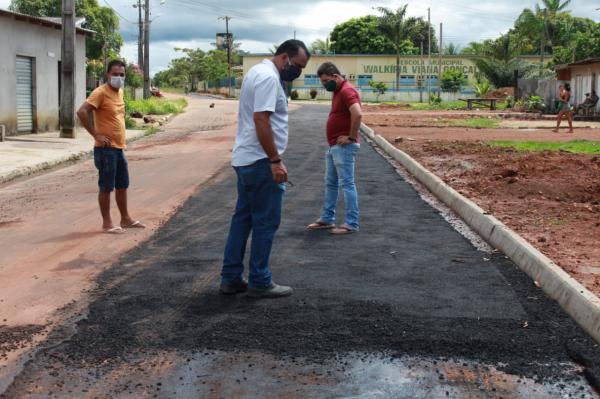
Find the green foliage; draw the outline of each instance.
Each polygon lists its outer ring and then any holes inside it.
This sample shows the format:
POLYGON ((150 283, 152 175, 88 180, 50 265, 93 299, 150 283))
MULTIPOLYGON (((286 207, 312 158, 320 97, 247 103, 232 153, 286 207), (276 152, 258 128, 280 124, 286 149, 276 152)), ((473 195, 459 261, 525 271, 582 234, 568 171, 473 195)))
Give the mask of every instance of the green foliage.
POLYGON ((535 65, 525 63, 525 62, 517 58, 511 60, 507 62, 506 61, 490 57, 487 57, 476 60, 475 62, 480 71, 494 86, 499 88, 504 87, 509 87, 514 86, 514 71, 517 70, 519 78, 523 78, 531 71, 537 68, 535 65))
POLYGON ((171 60, 169 69, 156 73, 153 79, 153 85, 160 87, 164 86, 173 87, 187 87, 192 91, 197 91, 197 86, 199 81, 209 81, 226 78, 228 73, 227 60, 227 55, 225 51, 213 50, 206 52, 199 49, 176 48, 176 50, 182 52, 185 56, 171 60))
POLYGON ((442 90, 453 92, 457 92, 461 90, 462 86, 464 86, 467 82, 465 75, 458 69, 449 68, 444 70, 441 76, 441 86, 442 90))
POLYGON ((600 155, 600 141, 573 140, 568 142, 543 142, 521 141, 493 141, 489 143, 491 146, 513 148, 522 151, 531 151, 535 152, 546 151, 566 151, 574 153, 578 153, 594 155, 600 155))
POLYGON ((379 94, 377 95, 383 95, 388 90, 388 86, 383 82, 369 81, 368 84, 371 87, 379 94))
POLYGON ((137 125, 134 119, 132 118, 127 114, 126 113, 125 120, 126 129, 133 129, 137 128, 137 125))
POLYGON ((489 81, 486 79, 484 79, 474 84, 475 94, 476 92, 477 97, 484 97, 491 90, 491 86, 489 81))
POLYGON ((500 128, 500 122, 497 118, 475 117, 473 118, 469 118, 454 120, 449 120, 446 126, 462 127, 478 129, 483 129, 500 128))
MULTIPOLYGON (((410 103, 410 108, 414 110, 458 110, 466 108, 466 104, 461 101, 455 101, 441 102, 441 96, 439 102, 433 103, 410 103)), ((437 96, 432 95, 432 100, 435 96, 437 102, 437 96)))
POLYGON ((382 31, 380 25, 381 20, 377 16, 371 15, 351 19, 335 26, 330 35, 331 42, 329 47, 331 52, 350 54, 388 54, 396 52, 394 43, 400 43, 401 54, 416 54, 420 53, 420 47, 422 42, 425 54, 428 54, 428 30, 430 29, 432 33, 432 52, 437 52, 437 41, 434 30, 428 23, 421 18, 406 18, 404 21, 406 25, 411 27, 410 32, 400 42, 390 41, 382 31))
POLYGON ((525 100, 525 106, 527 110, 532 112, 536 111, 540 111, 545 110, 546 106, 543 100, 540 96, 531 96, 525 100))
POLYGON ((125 100, 126 113, 131 114, 137 112, 147 115, 154 115, 177 114, 183 112, 187 104, 187 100, 183 98, 180 98, 176 100, 168 100, 161 98, 152 97, 146 100, 133 100, 130 96, 126 95, 125 100))
POLYGON ((324 40, 320 39, 315 39, 310 46, 310 52, 315 55, 329 54, 331 50, 331 44, 328 37, 324 40))
POLYGON ((433 105, 438 105, 442 104, 442 100, 441 95, 440 93, 432 93, 430 97, 430 103, 433 105))
POLYGON ((514 106, 515 102, 515 98, 512 96, 508 96, 505 101, 506 108, 512 108, 514 106))
POLYGON ((126 68, 126 73, 125 84, 127 87, 135 89, 143 86, 143 74, 141 70, 136 66, 132 64, 128 64, 126 68))

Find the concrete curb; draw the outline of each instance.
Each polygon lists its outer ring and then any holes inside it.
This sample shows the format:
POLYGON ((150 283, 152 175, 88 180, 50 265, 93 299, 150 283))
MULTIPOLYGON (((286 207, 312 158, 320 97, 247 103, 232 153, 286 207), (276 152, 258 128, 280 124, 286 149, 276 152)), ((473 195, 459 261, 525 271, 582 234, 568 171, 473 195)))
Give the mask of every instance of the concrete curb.
POLYGON ((512 260, 539 285, 546 294, 553 299, 595 340, 600 343, 600 299, 569 275, 561 268, 521 237, 495 218, 488 214, 473 202, 460 194, 408 155, 394 146, 363 123, 361 127, 361 132, 376 143, 390 156, 397 161, 438 198, 455 212, 474 230, 491 245, 504 253, 512 260))

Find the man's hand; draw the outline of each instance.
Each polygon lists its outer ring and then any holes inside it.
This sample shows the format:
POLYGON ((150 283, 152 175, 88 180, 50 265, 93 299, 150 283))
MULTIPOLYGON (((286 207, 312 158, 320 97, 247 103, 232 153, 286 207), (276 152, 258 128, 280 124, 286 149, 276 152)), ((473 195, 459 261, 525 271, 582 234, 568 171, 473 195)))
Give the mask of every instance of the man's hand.
POLYGON ((92 135, 96 141, 102 144, 102 147, 110 147, 111 145, 112 144, 110 139, 106 136, 99 134, 92 135))
POLYGON ((284 183, 288 181, 288 172, 283 162, 278 162, 280 163, 271 164, 271 168, 275 182, 279 184, 284 183))
POLYGON ((340 145, 346 145, 354 143, 354 141, 351 141, 349 137, 350 136, 339 136, 337 140, 337 144, 340 145))

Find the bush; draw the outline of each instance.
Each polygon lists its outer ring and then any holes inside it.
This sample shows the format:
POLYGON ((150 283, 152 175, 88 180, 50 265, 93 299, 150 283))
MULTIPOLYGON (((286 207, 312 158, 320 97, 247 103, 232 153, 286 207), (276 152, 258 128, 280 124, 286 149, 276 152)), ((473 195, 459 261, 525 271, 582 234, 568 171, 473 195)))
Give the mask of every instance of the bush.
POLYGON ((318 91, 314 88, 310 90, 310 96, 312 100, 313 98, 313 100, 317 97, 318 93, 318 91))
POLYGON ((125 121, 126 129, 135 129, 137 126, 136 122, 128 115, 125 116, 125 121))
POLYGON ((483 97, 491 90, 491 86, 489 81, 487 79, 483 79, 482 81, 475 83, 474 88, 476 93, 479 98, 483 97))
POLYGON ((385 94, 388 88, 388 86, 384 83, 383 82, 369 81, 368 84, 371 87, 380 95, 385 94))
POLYGON ((512 96, 508 96, 505 101, 506 105, 506 108, 513 108, 513 107, 515 103, 515 98, 512 96))
POLYGON ((438 105, 442 103, 441 93, 432 93, 430 99, 431 104, 438 105))
POLYGON ((297 90, 292 90, 290 94, 291 99, 293 100, 297 100, 299 98, 299 94, 297 90))
POLYGON ((126 113, 129 114, 136 112, 146 115, 150 114, 154 115, 177 114, 183 112, 187 104, 187 99, 181 98, 173 101, 160 98, 152 97, 146 100, 133 100, 130 96, 126 95, 125 100, 126 113))
POLYGON ((456 69, 447 69, 442 72, 441 78, 441 88, 446 91, 455 92, 460 91, 462 87, 466 84, 467 80, 464 74, 460 70, 456 69))
POLYGON ((545 103, 544 102, 540 96, 532 96, 525 100, 525 106, 528 111, 532 112, 543 111, 546 107, 545 103))

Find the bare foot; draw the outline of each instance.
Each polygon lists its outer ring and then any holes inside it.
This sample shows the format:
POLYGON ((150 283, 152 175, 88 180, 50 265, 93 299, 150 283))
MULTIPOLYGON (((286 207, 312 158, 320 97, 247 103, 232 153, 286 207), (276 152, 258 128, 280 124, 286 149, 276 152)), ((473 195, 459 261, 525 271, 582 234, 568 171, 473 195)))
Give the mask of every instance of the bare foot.
POLYGON ((552 132, 558 133, 558 130, 556 129, 552 129, 552 132))
POLYGON ((574 133, 574 129, 573 131, 572 129, 567 132, 569 133, 574 133))

